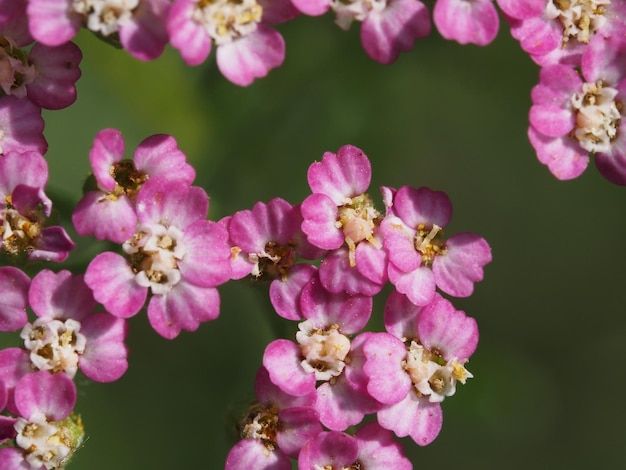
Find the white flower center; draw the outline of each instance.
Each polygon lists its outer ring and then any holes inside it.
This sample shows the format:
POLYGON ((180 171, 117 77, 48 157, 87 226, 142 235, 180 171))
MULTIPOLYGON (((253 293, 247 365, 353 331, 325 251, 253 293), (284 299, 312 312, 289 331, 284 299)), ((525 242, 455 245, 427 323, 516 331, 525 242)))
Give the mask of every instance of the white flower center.
POLYGON ((582 93, 575 93, 571 99, 572 106, 577 110, 575 136, 580 143, 581 147, 590 152, 609 152, 611 148, 611 142, 617 135, 618 124, 621 117, 620 111, 614 99, 618 91, 612 87, 604 86, 602 81, 595 83, 584 83, 582 93))
POLYGON ((588 43, 591 36, 606 23, 606 19, 604 15, 605 11, 605 6, 611 4, 610 0, 550 0, 548 3, 544 12, 544 16, 548 19, 558 18, 561 22, 563 26, 563 36, 562 40, 565 45, 572 37, 582 43, 588 43))
POLYGON ((30 352, 31 362, 40 370, 47 370, 53 372, 63 372, 71 378, 75 376, 78 366, 79 357, 84 351, 86 343, 86 337, 80 332, 81 324, 75 320, 69 319, 64 321, 39 318, 33 324, 27 323, 22 330, 20 336, 24 341, 25 348, 30 352))
POLYGON ((345 367, 345 361, 350 349, 350 340, 338 331, 338 326, 334 325, 325 330, 317 329, 309 319, 299 324, 299 330, 296 334, 296 340, 300 344, 302 353, 304 360, 300 363, 306 371, 315 373, 316 380, 321 381, 327 381, 334 377, 339 376, 345 367))
POLYGON ((453 359, 446 362, 439 356, 433 353, 414 341, 411 341, 407 354, 407 358, 403 365, 410 377, 416 390, 423 396, 427 396, 430 402, 441 402, 447 397, 454 395, 456 388, 456 382, 459 381, 464 384, 468 378, 474 377, 464 366, 453 359))
POLYGON ((378 248, 382 247, 381 243, 374 237, 374 230, 380 221, 381 215, 373 205, 372 201, 366 193, 352 198, 346 198, 343 205, 339 209, 339 217, 336 223, 337 228, 342 228, 346 243, 349 248, 350 266, 356 266, 355 255, 356 244, 364 240, 366 240, 378 248))
POLYGON ((216 45, 228 43, 235 39, 248 35, 255 31, 261 19, 263 11, 262 7, 254 0, 200 0, 197 4, 196 8, 193 14, 193 20, 198 24, 203 25, 208 35, 215 41, 216 45))
POLYGON ((31 467, 39 469, 43 467, 48 470, 61 468, 64 460, 69 454, 71 450, 68 439, 64 436, 63 429, 58 427, 53 423, 49 423, 41 411, 33 415, 30 420, 20 417, 15 424, 14 427, 17 433, 16 438, 17 445, 25 451, 25 459, 31 467))
POLYGON ((161 224, 151 224, 149 225, 141 225, 134 237, 123 244, 124 251, 131 256, 131 263, 136 274, 135 279, 138 284, 144 287, 150 287, 153 294, 165 294, 180 281, 181 277, 177 262, 183 258, 185 251, 180 241, 183 234, 178 228, 171 226, 167 227, 161 224))
POLYGON ((73 0, 73 10, 86 17, 86 24, 88 29, 94 32, 98 32, 105 36, 118 32, 120 25, 128 21, 132 18, 133 10, 139 5, 139 0, 73 0))
POLYGON ((331 7, 336 14, 335 23, 343 29, 347 31, 353 20, 364 22, 371 10, 379 12, 385 9, 387 4, 387 0, 332 0, 331 7))

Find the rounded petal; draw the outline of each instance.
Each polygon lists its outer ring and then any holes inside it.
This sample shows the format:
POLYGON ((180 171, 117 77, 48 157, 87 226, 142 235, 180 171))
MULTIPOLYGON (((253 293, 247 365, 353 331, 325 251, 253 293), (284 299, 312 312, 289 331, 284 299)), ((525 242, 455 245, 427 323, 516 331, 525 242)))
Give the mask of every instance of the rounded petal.
POLYGON ((88 286, 92 289, 95 299, 114 315, 121 318, 127 318, 137 314, 144 304, 146 300, 148 289, 140 286, 136 283, 134 274, 127 262, 122 256, 111 252, 105 252, 96 256, 87 267, 84 279, 88 286))
POLYGON ((40 412, 44 414, 49 421, 59 421, 65 419, 74 408, 77 398, 75 383, 66 375, 61 373, 52 374, 47 371, 41 371, 25 375, 15 386, 15 402, 20 415, 28 419, 34 414, 40 412))
POLYGON ((299 396, 311 393, 315 388, 315 374, 305 372, 300 363, 302 359, 302 354, 298 345, 290 341, 282 339, 278 339, 269 344, 265 350, 263 358, 263 365, 270 374, 270 380, 282 390, 287 393, 299 396))
POLYGON ((124 153, 125 146, 121 131, 114 129, 102 129, 96 136, 92 147, 89 154, 90 163, 94 173, 98 185, 101 189, 109 192, 115 189, 116 183, 111 173, 112 166, 122 160, 124 153))
POLYGON ((482 46, 489 45, 495 38, 499 28, 499 20, 497 11, 491 0, 438 0, 434 6, 433 15, 433 20, 438 30, 444 38, 455 40, 461 44, 473 43, 482 46))
POLYGON ((248 438, 240 441, 231 449, 226 458, 225 466, 225 470, 248 470, 252 469, 265 470, 291 470, 292 467, 290 459, 278 449, 270 450, 265 446, 264 442, 259 439, 248 438))
POLYGON ((248 86, 257 78, 262 78, 272 69, 278 67, 283 63, 285 55, 285 43, 283 37, 276 31, 262 24, 258 24, 256 31, 246 36, 237 39, 227 44, 220 45, 217 49, 216 57, 218 68, 225 77, 233 83, 240 86, 248 86))
POLYGON ((212 287, 222 284, 231 278, 231 268, 230 263, 231 251, 228 242, 228 233, 222 225, 216 222, 204 220, 200 220, 189 226, 184 230, 182 243, 184 243, 185 253, 182 260, 178 263, 181 274, 185 280, 199 286, 212 287))
POLYGON ((107 240, 117 243, 122 243, 132 237, 136 229, 137 219, 133 202, 127 197, 123 195, 116 198, 111 198, 99 191, 88 191, 76 206, 72 214, 72 222, 78 234, 82 236, 92 235, 99 240, 107 240))
POLYGON ((92 312, 97 304, 90 289, 85 283, 82 275, 74 275, 66 270, 55 273, 50 270, 41 270, 32 280, 29 292, 29 303, 36 315, 41 318, 70 319, 80 321, 92 312))
POLYGON ((107 313, 98 313, 89 316, 82 324, 80 332, 88 338, 84 353, 80 357, 80 369, 90 379, 99 382, 112 382, 119 379, 126 371, 128 367, 127 357, 128 351, 125 342, 127 331, 127 322, 123 319, 114 317, 107 313))
POLYGON ((15 331, 23 327, 28 321, 26 310, 28 303, 28 292, 30 281, 29 277, 19 269, 14 267, 0 267, 0 292, 2 292, 0 303, 0 331, 15 331))

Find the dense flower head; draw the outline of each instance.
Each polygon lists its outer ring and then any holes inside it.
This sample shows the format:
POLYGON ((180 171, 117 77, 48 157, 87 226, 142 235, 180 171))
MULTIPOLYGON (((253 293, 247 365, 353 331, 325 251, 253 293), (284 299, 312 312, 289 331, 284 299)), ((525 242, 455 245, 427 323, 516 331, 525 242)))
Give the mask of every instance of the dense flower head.
POLYGON ((626 63, 624 57, 626 42, 620 38, 606 39, 597 35, 584 51, 580 71, 565 65, 551 65, 541 69, 538 83, 532 90, 532 105, 529 116, 530 124, 528 135, 540 161, 559 179, 570 179, 578 177, 587 167, 590 153, 595 155, 595 163, 602 174, 611 182, 622 185, 626 184, 626 148, 624 128, 626 121, 623 117, 626 98, 626 63))

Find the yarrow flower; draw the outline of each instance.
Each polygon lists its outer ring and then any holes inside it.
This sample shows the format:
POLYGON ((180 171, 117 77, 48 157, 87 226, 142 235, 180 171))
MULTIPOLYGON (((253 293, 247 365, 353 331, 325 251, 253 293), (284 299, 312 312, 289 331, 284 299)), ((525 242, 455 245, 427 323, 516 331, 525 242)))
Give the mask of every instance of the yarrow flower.
POLYGON ((267 18, 274 22, 282 22, 295 15, 289 0, 268 1, 246 0, 175 0, 168 15, 167 27, 172 45, 179 50, 184 61, 189 65, 198 65, 206 60, 214 43, 217 49, 216 56, 218 68, 227 79, 240 86, 250 85, 255 79, 263 77, 272 69, 281 65, 285 56, 285 44, 281 34, 266 25, 267 18))
POLYGON ((16 418, 4 417, 0 438, 3 442, 12 438, 12 446, 0 448, 0 467, 7 469, 43 469, 50 470, 64 467, 81 444, 84 434, 81 423, 70 415, 76 403, 76 388, 72 380, 64 374, 50 374, 46 370, 24 376, 15 387, 16 418), (8 424, 13 426, 9 429, 8 424))
POLYGON ((325 250, 334 250, 324 260, 320 268, 320 279, 326 289, 334 293, 346 292, 354 294, 376 295, 387 280, 386 266, 387 258, 379 228, 383 216, 375 207, 373 201, 366 192, 371 180, 371 165, 366 155, 356 147, 347 145, 340 148, 336 153, 326 152, 321 162, 315 162, 309 167, 307 178, 313 194, 306 198, 301 206, 303 220, 302 229, 310 243, 325 250))
POLYGON ((564 65, 545 66, 540 72, 539 83, 532 90, 533 105, 530 110, 528 135, 540 161, 547 166, 557 178, 565 180, 579 177, 587 167, 590 153, 595 155, 595 164, 604 177, 615 184, 626 185, 626 121, 624 117, 626 101, 626 64, 623 59, 626 52, 626 43, 623 39, 596 37, 588 46, 582 56, 581 72, 564 65))
POLYGON ((148 317, 153 328, 165 338, 171 339, 177 336, 181 330, 195 331, 201 322, 215 319, 219 314, 219 295, 215 287, 229 279, 231 275, 230 262, 230 249, 227 230, 216 222, 206 220, 209 203, 206 193, 200 187, 191 187, 178 180, 156 177, 145 182, 136 202, 138 222, 137 231, 122 245, 127 258, 112 252, 104 252, 95 257, 86 269, 85 281, 94 292, 95 299, 104 305, 109 312, 121 318, 127 318, 137 314, 146 301, 149 291, 151 295, 148 306, 148 317))
POLYGON ((388 333, 372 333, 363 345, 365 360, 363 371, 368 378, 367 389, 371 396, 385 405, 377 413, 378 424, 401 437, 409 435, 418 445, 428 445, 438 436, 443 420, 440 404, 446 397, 454 396, 457 381, 463 383, 472 376, 464 366, 476 348, 478 340, 478 330, 475 320, 456 310, 449 301, 439 296, 425 307, 417 307, 401 294, 394 292, 389 298, 385 308, 385 326, 388 333))
POLYGON ((446 193, 423 187, 418 189, 403 185, 394 195, 390 207, 390 213, 384 220, 381 226, 384 236, 386 250, 389 256, 389 279, 399 292, 406 294, 413 303, 422 306, 431 302, 437 286, 446 293, 458 297, 466 297, 472 294, 474 283, 483 280, 483 267, 492 260, 491 250, 488 244, 483 238, 471 233, 458 233, 444 240, 443 231, 449 222, 452 212, 452 205, 446 193))
POLYGON ((183 185, 191 184, 195 177, 195 170, 186 161, 186 156, 178 147, 176 140, 172 136, 158 134, 149 137, 140 143, 134 152, 133 159, 124 159, 125 144, 121 132, 115 129, 106 129, 99 132, 94 139, 94 144, 90 152, 90 162, 94 172, 95 188, 88 190, 74 209, 72 220, 77 232, 83 236, 93 234, 97 239, 123 243, 135 232, 137 217, 135 203, 143 185, 149 178, 158 176, 179 181, 183 185))
POLYGON ((21 153, 11 151, 0 158, 0 234, 2 241, 2 251, 13 257, 24 256, 31 260, 64 261, 75 245, 61 226, 45 226, 52 209, 52 203, 43 191, 48 179, 48 169, 46 161, 38 152, 28 151, 21 153))

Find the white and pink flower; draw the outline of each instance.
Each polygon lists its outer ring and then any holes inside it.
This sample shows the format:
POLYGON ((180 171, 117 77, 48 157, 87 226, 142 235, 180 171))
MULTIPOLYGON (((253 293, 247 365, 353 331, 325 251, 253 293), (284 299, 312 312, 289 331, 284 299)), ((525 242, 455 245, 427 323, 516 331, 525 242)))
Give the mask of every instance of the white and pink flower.
POLYGON ((209 204, 207 195, 201 188, 188 186, 179 180, 156 177, 146 181, 136 200, 138 223, 137 231, 122 245, 127 257, 111 252, 104 252, 95 257, 86 269, 85 281, 93 289, 96 300, 114 315, 123 318, 134 316, 143 306, 150 291, 151 295, 148 306, 148 316, 151 326, 162 336, 169 339, 176 337, 181 330, 195 331, 202 322, 214 319, 219 315, 219 294, 216 287, 231 278, 230 257, 231 253, 226 229, 216 222, 206 220, 209 204))

